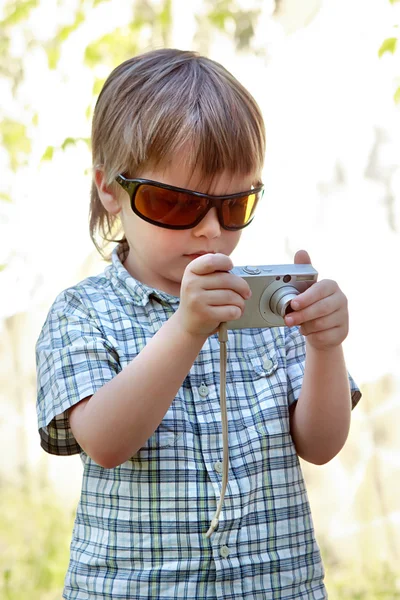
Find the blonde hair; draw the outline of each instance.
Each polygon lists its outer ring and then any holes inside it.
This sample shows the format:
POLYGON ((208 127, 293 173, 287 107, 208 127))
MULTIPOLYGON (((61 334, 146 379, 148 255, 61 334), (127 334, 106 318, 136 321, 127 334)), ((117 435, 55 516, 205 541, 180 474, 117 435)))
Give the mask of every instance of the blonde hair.
MULTIPOLYGON (((118 172, 132 178, 140 175, 140 170, 166 163, 183 148, 188 148, 188 167, 199 169, 205 177, 212 177, 225 171, 244 174, 256 173, 261 177, 265 151, 265 131, 261 111, 251 94, 220 64, 195 52, 172 49, 162 49, 148 52, 125 61, 113 70, 105 82, 95 107, 92 125, 92 155, 94 168, 103 167, 108 186, 117 185, 114 180, 118 172)), ((96 186, 93 180, 91 192, 90 215, 90 235, 97 249, 104 256, 104 241, 109 242, 114 230, 116 218, 105 210, 100 200, 96 186), (97 241, 97 233, 104 239, 101 247, 97 241)))

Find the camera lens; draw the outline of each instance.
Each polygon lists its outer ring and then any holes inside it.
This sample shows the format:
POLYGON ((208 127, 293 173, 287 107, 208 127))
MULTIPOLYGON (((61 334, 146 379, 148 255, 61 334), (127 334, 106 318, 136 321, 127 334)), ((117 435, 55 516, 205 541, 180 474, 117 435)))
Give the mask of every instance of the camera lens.
POLYGON ((289 285, 284 285, 274 292, 270 300, 270 309, 274 314, 283 318, 288 313, 292 312, 291 308, 290 303, 299 293, 297 289, 293 286, 289 285))

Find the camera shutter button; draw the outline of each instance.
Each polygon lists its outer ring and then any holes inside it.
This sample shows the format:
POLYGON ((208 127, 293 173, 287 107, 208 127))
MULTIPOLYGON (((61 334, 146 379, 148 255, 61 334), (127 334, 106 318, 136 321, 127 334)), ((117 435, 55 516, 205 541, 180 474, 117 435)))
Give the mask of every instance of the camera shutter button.
POLYGON ((242 268, 246 273, 255 275, 256 274, 260 274, 261 272, 259 268, 258 267, 250 266, 246 266, 242 268))

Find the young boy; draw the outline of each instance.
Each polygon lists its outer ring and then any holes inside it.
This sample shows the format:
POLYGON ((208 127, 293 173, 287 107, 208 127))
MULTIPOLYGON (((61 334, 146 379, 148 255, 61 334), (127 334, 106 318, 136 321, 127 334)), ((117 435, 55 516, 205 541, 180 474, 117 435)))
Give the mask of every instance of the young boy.
MULTIPOLYGON (((240 318, 250 291, 245 280, 229 272, 234 267, 229 257, 239 241, 242 228, 250 223, 262 194, 261 175, 266 139, 261 113, 252 96, 220 65, 195 53, 164 49, 143 54, 120 65, 109 75, 96 105, 92 130, 94 177, 91 202, 91 234, 97 246, 96 231, 108 238, 119 221, 124 233, 105 272, 62 292, 54 302, 37 343, 39 429, 44 450, 61 455, 80 453, 84 467, 82 489, 71 545, 71 556, 63 598, 84 600, 125 599, 326 599, 323 571, 298 456, 316 464, 326 463, 340 451, 348 435, 351 409, 361 394, 347 373, 341 345, 348 332, 347 299, 334 281, 321 280, 295 299, 284 328, 231 330, 228 335, 227 393, 230 459, 228 487, 218 527, 209 539, 205 535, 221 492, 222 450, 219 393, 219 324, 240 318)), ((299 251, 294 262, 311 262, 306 251, 299 251)))

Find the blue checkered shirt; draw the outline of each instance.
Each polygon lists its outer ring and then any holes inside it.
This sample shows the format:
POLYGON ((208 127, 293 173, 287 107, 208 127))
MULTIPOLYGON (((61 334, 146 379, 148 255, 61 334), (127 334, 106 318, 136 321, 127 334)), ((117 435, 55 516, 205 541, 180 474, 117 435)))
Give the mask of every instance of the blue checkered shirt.
MULTIPOLYGON (((229 427, 229 483, 217 531, 209 539, 205 536, 220 496, 222 476, 222 434, 219 395, 219 343, 216 334, 208 338, 159 427, 135 456, 114 469, 101 468, 80 447, 69 428, 68 409, 100 388, 131 362, 178 307, 179 299, 135 281, 122 265, 128 248, 120 244, 113 252, 112 262, 100 276, 90 277, 57 296, 37 341, 38 419, 42 447, 51 454, 66 455, 80 453, 83 464, 82 489, 72 537, 70 558, 63 597, 70 600, 164 599, 211 600, 323 599, 327 597, 323 581, 324 574, 301 470, 289 428, 289 405, 299 398, 304 370, 305 343, 297 328, 251 329, 228 332, 227 398, 229 427)), ((354 406, 362 396, 350 376, 354 406)))

